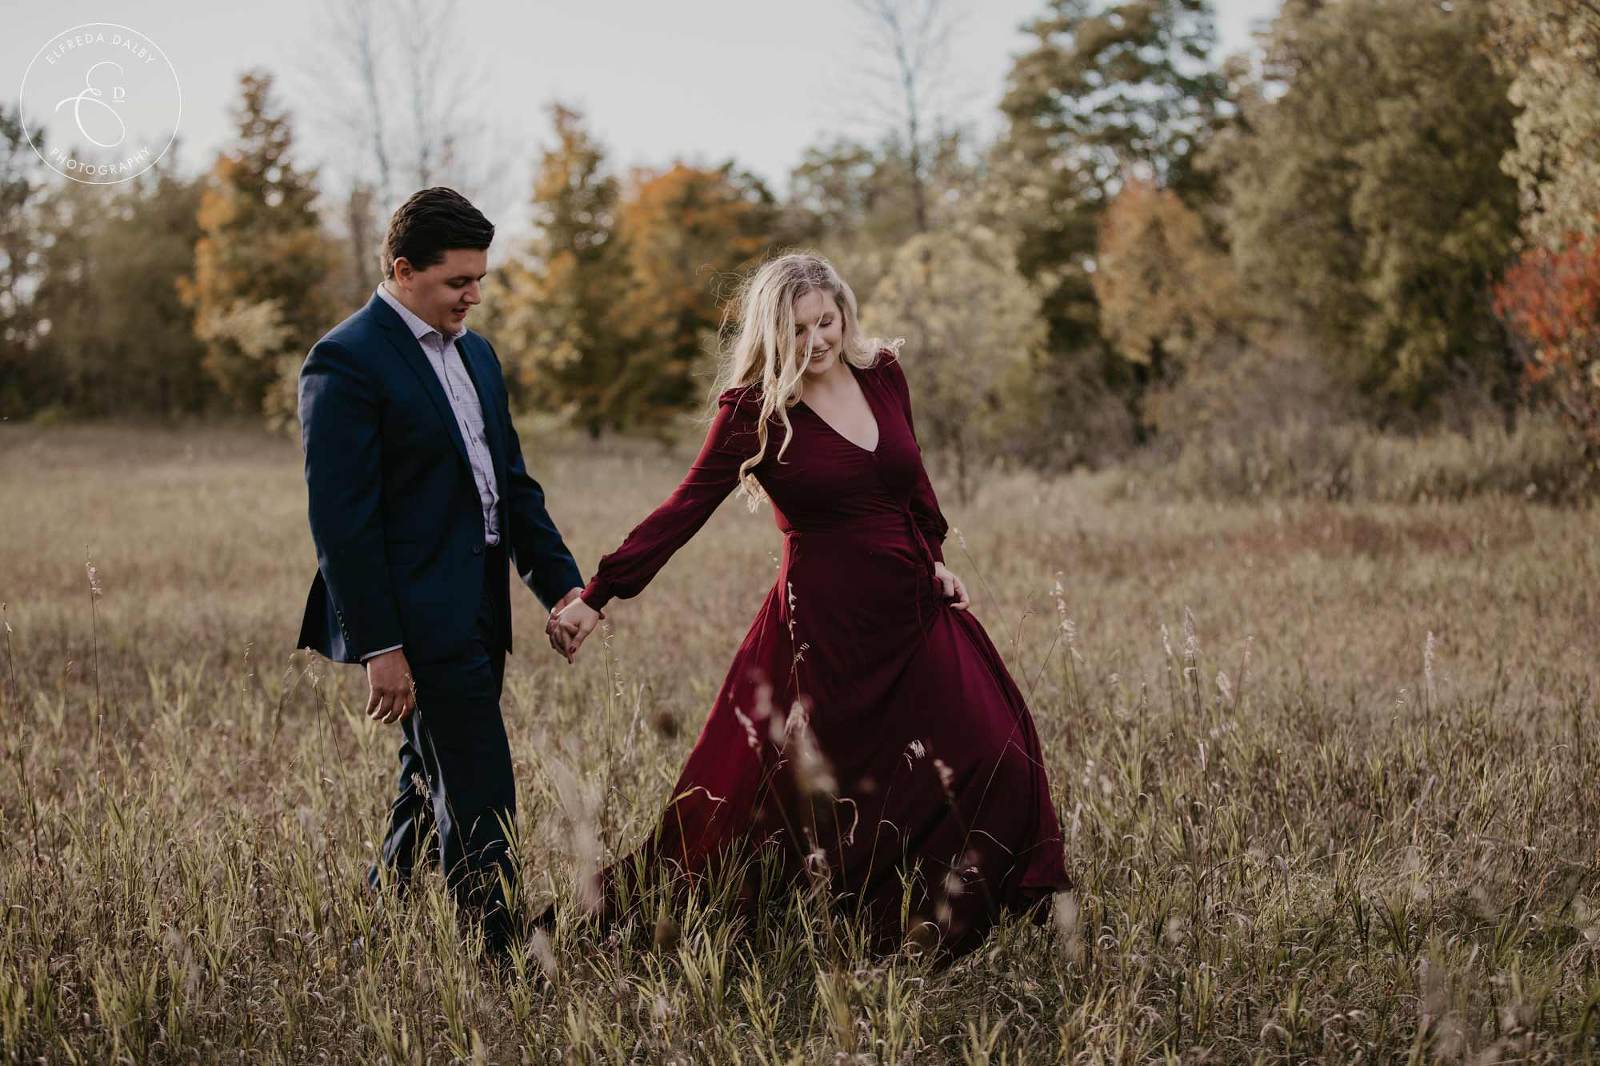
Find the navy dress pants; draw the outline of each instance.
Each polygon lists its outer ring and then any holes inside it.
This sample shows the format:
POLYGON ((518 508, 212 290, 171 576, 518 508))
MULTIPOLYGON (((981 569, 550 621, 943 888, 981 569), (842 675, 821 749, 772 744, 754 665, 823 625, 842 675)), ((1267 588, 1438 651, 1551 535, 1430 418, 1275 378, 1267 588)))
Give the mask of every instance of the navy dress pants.
MULTIPOLYGON (((404 891, 418 866, 433 867, 441 862, 462 919, 481 922, 488 951, 499 953, 509 945, 513 924, 505 889, 516 882, 508 832, 515 819, 515 793, 510 751, 500 708, 506 645, 493 591, 508 582, 508 559, 502 544, 484 547, 485 577, 473 643, 462 655, 442 661, 410 663, 416 687, 416 708, 402 725, 397 794, 391 805, 380 859, 404 891)), ((378 866, 369 870, 369 883, 379 884, 378 866)))

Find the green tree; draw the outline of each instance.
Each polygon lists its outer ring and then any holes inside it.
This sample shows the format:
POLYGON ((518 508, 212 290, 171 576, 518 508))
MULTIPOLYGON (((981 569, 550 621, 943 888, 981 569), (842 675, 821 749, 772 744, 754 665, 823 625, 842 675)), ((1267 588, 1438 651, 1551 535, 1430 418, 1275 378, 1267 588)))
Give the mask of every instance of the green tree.
POLYGON ((9 415, 39 407, 55 398, 58 387, 38 356, 39 320, 33 297, 45 239, 39 229, 40 205, 46 192, 45 169, 24 133, 20 106, 0 107, 0 414, 9 415))
MULTIPOLYGON (((315 173, 294 166, 292 121, 274 100, 271 75, 256 71, 241 76, 241 98, 235 112, 237 135, 235 145, 218 156, 203 190, 198 213, 201 235, 195 247, 195 271, 181 289, 194 314, 195 332, 206 344, 205 368, 224 396, 239 409, 258 412, 266 407, 269 390, 286 388, 296 362, 329 324, 335 311, 330 284, 336 257, 315 209, 315 173)), ((284 401, 280 396, 272 405, 281 420, 284 401)))
POLYGON ((1509 99, 1520 109, 1514 121, 1515 139, 1502 160, 1503 169, 1516 180, 1521 193, 1524 234, 1541 245, 1554 250, 1571 234, 1600 233, 1600 0, 1494 0, 1495 61, 1509 81, 1509 99))
POLYGON ((1251 297, 1301 325, 1345 379, 1359 386, 1388 413, 1431 412, 1448 386, 1459 384, 1506 399, 1510 396, 1509 347, 1490 307, 1489 285, 1506 261, 1516 229, 1516 186, 1498 167, 1511 143, 1513 112, 1505 86, 1486 53, 1487 9, 1483 3, 1420 4, 1410 0, 1346 0, 1339 4, 1286 0, 1266 52, 1268 85, 1246 97, 1245 134, 1228 139, 1221 157, 1234 257, 1251 297))
POLYGON ((872 319, 906 338, 905 369, 914 393, 919 443, 931 452, 946 454, 954 463, 958 496, 964 502, 970 499, 977 474, 990 462, 1014 453, 1019 428, 1014 400, 1025 389, 1033 358, 1047 335, 1036 292, 1017 272, 1012 251, 993 231, 975 227, 942 230, 916 236, 902 246, 871 298, 872 319))
POLYGON ((169 416, 200 411, 216 393, 200 368, 204 350, 193 333, 190 313, 178 295, 178 281, 193 270, 199 194, 197 183, 160 166, 129 182, 105 188, 62 181, 50 193, 41 215, 48 241, 39 273, 35 312, 47 327, 39 352, 59 377, 61 402, 72 410, 91 415, 139 413, 169 416))
POLYGON ((1141 171, 1182 195, 1202 179, 1193 169, 1194 155, 1216 123, 1226 85, 1208 64, 1216 33, 1209 0, 1129 0, 1095 11, 1088 0, 1052 0, 1046 13, 1025 28, 1035 42, 1013 65, 1001 108, 1008 125, 996 152, 1004 210, 1020 229, 1019 263, 1026 274, 1047 281, 1046 302, 1054 345, 1068 349, 1095 338, 1095 320, 1089 276, 1100 214, 1128 170, 1141 171))

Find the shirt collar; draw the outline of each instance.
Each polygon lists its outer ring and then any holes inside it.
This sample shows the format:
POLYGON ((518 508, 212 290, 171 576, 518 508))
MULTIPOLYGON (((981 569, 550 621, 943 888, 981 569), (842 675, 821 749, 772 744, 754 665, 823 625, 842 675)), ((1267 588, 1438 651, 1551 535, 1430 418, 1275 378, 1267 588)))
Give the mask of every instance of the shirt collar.
MULTIPOLYGON (((440 331, 417 316, 386 288, 385 284, 380 282, 376 289, 376 294, 398 313, 413 335, 419 341, 429 334, 444 336, 440 331)), ((465 334, 465 326, 445 337, 446 344, 453 343, 465 334)))

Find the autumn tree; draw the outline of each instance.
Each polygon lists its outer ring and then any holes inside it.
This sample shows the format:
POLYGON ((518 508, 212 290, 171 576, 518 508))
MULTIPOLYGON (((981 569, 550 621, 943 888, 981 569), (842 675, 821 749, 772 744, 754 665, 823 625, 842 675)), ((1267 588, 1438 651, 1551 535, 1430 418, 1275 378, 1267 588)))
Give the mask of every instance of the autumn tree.
POLYGON ((1511 143, 1513 108, 1485 50, 1487 5, 1416 3, 1412 0, 1346 0, 1337 4, 1287 0, 1267 42, 1266 86, 1246 98, 1245 135, 1231 139, 1222 165, 1233 254, 1251 299, 1300 324, 1339 373, 1392 415, 1433 410, 1442 393, 1457 384, 1506 399, 1510 370, 1504 335, 1490 309, 1488 287, 1507 259, 1516 229, 1516 189, 1498 165, 1511 143))
MULTIPOLYGON (((1018 234, 1017 257, 1022 274, 1039 286, 1049 335, 1037 385, 1055 419, 1083 425, 1110 402, 1134 409, 1142 369, 1117 356, 1103 338, 1092 278, 1101 215, 1127 173, 1143 174, 1181 195, 1202 195, 1206 180, 1194 167, 1195 155, 1215 125, 1226 85, 1208 61, 1216 33, 1210 0, 1127 0, 1102 6, 1086 0, 1051 0, 1044 13, 1024 28, 1032 43, 1013 63, 1001 107, 1007 126, 993 152, 993 179, 988 184, 995 216, 1018 234)), ((1054 442, 1040 461, 1069 462, 1087 457, 1059 455, 1054 442)), ((1095 436, 1104 443, 1110 425, 1095 436)))
POLYGON ((1518 183, 1525 249, 1496 288, 1494 306, 1511 331, 1523 360, 1524 382, 1535 397, 1550 397, 1591 455, 1600 456, 1600 65, 1600 2, 1588 0, 1499 0, 1494 7, 1494 56, 1500 70, 1510 79, 1509 98, 1520 107, 1514 122, 1515 138, 1501 165, 1518 183))
POLYGON ((1173 193, 1146 179, 1133 179, 1124 184, 1102 217, 1092 282, 1106 337, 1124 358, 1157 371, 1180 372, 1183 364, 1200 358, 1220 339, 1240 337, 1248 324, 1248 309, 1241 299, 1229 256, 1211 241, 1200 218, 1173 193))
POLYGON ((629 338, 629 355, 616 374, 615 393, 625 399, 625 424, 650 427, 698 400, 697 377, 704 371, 722 319, 722 305, 737 283, 737 274, 756 264, 780 237, 778 205, 761 181, 728 163, 715 168, 678 163, 661 170, 636 171, 618 210, 618 229, 627 250, 629 292, 617 313, 629 338))
POLYGON ((914 392, 918 441, 927 451, 947 455, 954 465, 958 495, 964 501, 970 499, 977 475, 991 461, 1016 453, 1019 407, 1026 404, 1031 363, 1045 341, 1046 329, 1035 290, 1017 272, 1012 249, 994 233, 983 228, 945 229, 914 237, 897 251, 889 271, 870 296, 871 321, 884 331, 905 338, 904 364, 914 392))
POLYGON ((1523 255, 1495 290, 1495 310, 1505 318, 1524 351, 1526 382, 1550 396, 1590 455, 1600 458, 1600 232, 1574 233, 1555 251, 1539 245, 1523 255))
POLYGON ((1094 337, 1095 321, 1090 273, 1100 214, 1128 171, 1143 171, 1166 187, 1182 191, 1192 179, 1193 157, 1215 120, 1225 85, 1208 63, 1216 32, 1209 0, 1127 0, 1098 10, 1087 0, 1052 0, 1046 13, 1025 27, 1033 45, 1014 61, 1001 107, 1008 125, 996 152, 1006 213, 1020 229, 1019 262, 1026 275, 1046 280, 1046 313, 1051 318, 1052 344, 1065 350, 1094 337))
POLYGON ((313 172, 298 169, 293 161, 293 133, 290 119, 275 103, 270 74, 249 71, 240 78, 241 98, 233 114, 238 128, 234 146, 218 155, 201 194, 198 216, 201 235, 195 247, 195 270, 181 288, 194 316, 195 332, 206 344, 205 368, 224 396, 240 410, 262 411, 271 385, 284 382, 315 338, 328 328, 335 310, 328 296, 333 254, 313 205, 317 195, 313 172))
POLYGON ((558 103, 550 108, 557 143, 541 155, 532 195, 534 233, 526 259, 509 262, 504 271, 503 319, 497 332, 509 377, 520 402, 542 410, 564 412, 595 437, 605 428, 621 428, 630 422, 634 400, 626 391, 627 364, 636 355, 619 325, 623 306, 630 297, 627 258, 615 229, 620 183, 606 168, 603 150, 588 133, 579 112, 558 103))

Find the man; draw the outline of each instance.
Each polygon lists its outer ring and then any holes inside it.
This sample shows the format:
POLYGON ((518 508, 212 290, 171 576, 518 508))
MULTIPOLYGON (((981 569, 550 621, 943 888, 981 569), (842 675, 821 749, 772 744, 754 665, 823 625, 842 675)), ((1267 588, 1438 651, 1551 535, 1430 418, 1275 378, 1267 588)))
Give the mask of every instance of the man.
MULTIPOLYGON (((364 664, 370 688, 366 711, 372 721, 401 724, 400 773, 380 860, 368 874, 374 887, 382 881, 380 864, 405 886, 430 828, 436 828, 448 884, 466 918, 481 920, 488 950, 501 955, 513 934, 505 890, 515 877, 507 834, 515 813, 513 770, 500 706, 504 661, 512 646, 508 561, 552 615, 577 596, 585 582, 546 509, 542 490, 526 469, 508 407, 501 367, 491 344, 463 324, 479 298, 494 228, 463 196, 448 188, 428 188, 413 195, 390 219, 383 252, 385 278, 367 305, 316 342, 300 371, 299 398, 311 531, 318 560, 298 643, 335 661, 364 664)), ((553 647, 567 654, 560 635, 547 627, 553 647)))

